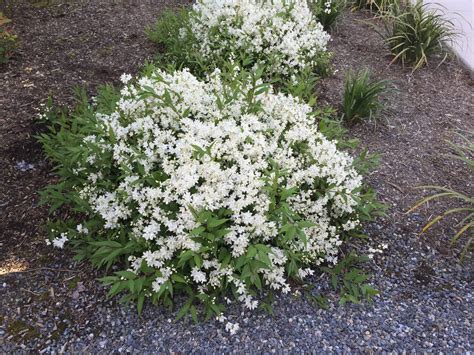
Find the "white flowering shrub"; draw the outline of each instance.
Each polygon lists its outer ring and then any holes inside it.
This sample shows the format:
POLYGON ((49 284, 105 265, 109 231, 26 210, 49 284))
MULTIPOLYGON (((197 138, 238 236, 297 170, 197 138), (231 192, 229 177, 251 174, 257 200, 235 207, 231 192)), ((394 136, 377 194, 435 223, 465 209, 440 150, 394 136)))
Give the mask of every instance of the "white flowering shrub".
POLYGON ((200 80, 185 70, 169 73, 154 69, 135 81, 125 75, 121 78, 126 84, 119 95, 105 88, 91 106, 85 98, 73 114, 50 115, 51 132, 40 137, 46 152, 56 164, 60 181, 46 189, 42 196, 52 205, 53 211, 64 204, 75 212, 75 218, 58 221, 51 226, 56 235, 52 242, 57 247, 72 244, 80 258, 88 258, 97 266, 126 265, 125 269, 105 278, 105 282, 112 285, 110 295, 128 291, 127 299, 137 300, 140 311, 145 298, 171 306, 176 292, 189 297, 180 314, 188 311, 197 318, 196 302, 204 304, 207 315, 220 314, 224 307, 219 300, 229 291, 250 310, 258 306, 257 294, 262 290, 289 292, 289 279, 303 279, 314 272, 316 265, 336 263, 340 246, 368 212, 361 177, 354 167, 354 160, 318 131, 311 107, 290 96, 275 93, 259 79, 239 71, 223 75, 217 70, 205 80, 200 80))
POLYGON ((199 0, 194 3, 190 12, 182 11, 177 15, 168 12, 159 20, 157 26, 149 32, 151 39, 163 44, 176 62, 193 68, 192 73, 205 72, 208 67, 219 67, 222 61, 234 60, 242 67, 250 69, 259 64, 265 64, 267 72, 267 78, 288 77, 299 74, 306 68, 327 71, 329 57, 327 46, 330 36, 323 30, 323 26, 317 22, 306 1, 275 0, 271 1, 243 0, 199 0))

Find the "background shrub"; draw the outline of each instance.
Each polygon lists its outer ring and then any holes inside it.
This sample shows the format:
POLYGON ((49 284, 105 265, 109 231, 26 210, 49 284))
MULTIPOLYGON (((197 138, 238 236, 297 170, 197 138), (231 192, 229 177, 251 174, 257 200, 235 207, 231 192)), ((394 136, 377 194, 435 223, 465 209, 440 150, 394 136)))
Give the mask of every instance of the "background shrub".
POLYGON ((210 0, 205 0, 196 3, 191 9, 176 13, 168 13, 160 18, 155 27, 148 29, 149 38, 160 45, 166 45, 167 61, 173 63, 177 68, 190 67, 195 75, 202 77, 215 68, 219 68, 231 60, 244 69, 253 70, 262 64, 266 69, 265 76, 267 80, 289 79, 308 67, 315 71, 326 72, 330 61, 325 47, 330 37, 313 15, 306 3, 300 1, 244 2, 237 0, 223 2, 210 0))
POLYGON ((163 66, 167 66, 171 65, 177 68, 188 68, 194 73, 203 75, 208 69, 206 64, 195 47, 196 40, 192 33, 189 21, 190 11, 188 7, 183 7, 174 11, 167 9, 161 13, 155 25, 145 29, 150 40, 158 45, 159 51, 156 57, 157 64, 163 66), (186 32, 186 36, 180 35, 186 32))
POLYGON ((383 93, 387 91, 388 81, 386 80, 370 80, 370 72, 368 69, 364 69, 356 73, 349 71, 346 76, 345 80, 342 106, 343 112, 343 119, 352 122, 367 118, 370 119, 374 117, 381 107, 379 96, 383 93))

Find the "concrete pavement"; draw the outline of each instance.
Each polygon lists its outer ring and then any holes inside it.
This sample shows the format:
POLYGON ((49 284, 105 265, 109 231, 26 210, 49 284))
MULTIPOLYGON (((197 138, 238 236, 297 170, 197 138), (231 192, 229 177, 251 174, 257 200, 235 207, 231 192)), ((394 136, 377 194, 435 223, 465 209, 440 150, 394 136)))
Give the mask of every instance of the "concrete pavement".
POLYGON ((459 57, 470 69, 474 71, 474 0, 438 0, 432 1, 426 1, 429 7, 440 8, 445 14, 445 18, 452 21, 459 35, 453 44, 453 49, 459 57))

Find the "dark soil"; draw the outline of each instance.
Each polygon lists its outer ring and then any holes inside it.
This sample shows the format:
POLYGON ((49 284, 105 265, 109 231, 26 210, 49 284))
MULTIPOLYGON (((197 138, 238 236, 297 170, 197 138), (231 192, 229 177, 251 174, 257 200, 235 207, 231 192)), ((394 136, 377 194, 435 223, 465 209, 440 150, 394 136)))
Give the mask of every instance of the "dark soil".
MULTIPOLYGON (((96 280, 99 274, 86 265, 73 262, 71 253, 47 247, 44 242, 46 236, 41 227, 47 219, 47 208, 38 206, 38 191, 55 179, 34 136, 44 129, 37 121, 38 108, 51 95, 58 104, 72 105, 73 87, 83 85, 92 96, 99 84, 116 83, 123 72, 135 74, 146 59, 151 59, 155 50, 144 34, 143 27, 152 23, 163 8, 174 5, 179 1, 111 1, 17 1, 12 17, 15 31, 21 40, 21 48, 8 64, 0 67, 0 291, 0 346, 3 338, 21 348, 34 343, 37 350, 53 344, 74 325, 95 333, 102 331, 88 321, 97 310, 106 306, 105 293, 96 280), (95 295, 94 303, 78 305, 77 301, 85 291, 95 295), (9 284, 7 293, 2 290, 2 283, 9 284)), ((369 67, 374 73, 374 77, 390 79, 396 91, 384 97, 385 108, 378 123, 366 122, 350 127, 350 136, 359 137, 362 146, 381 155, 381 166, 368 177, 382 200, 390 206, 388 217, 381 219, 379 233, 395 235, 390 249, 405 241, 396 239, 395 231, 416 244, 421 253, 435 254, 443 268, 457 266, 457 255, 448 246, 453 220, 439 225, 426 237, 419 237, 420 227, 444 205, 436 205, 409 215, 404 212, 424 194, 415 186, 437 184, 472 193, 474 179, 463 165, 448 160, 442 155, 449 151, 445 141, 454 138, 453 129, 474 129, 473 77, 452 58, 438 67, 436 60, 427 67, 413 73, 397 64, 389 65, 391 59, 378 36, 366 25, 358 21, 369 19, 365 14, 348 14, 340 23, 330 47, 335 54, 334 66, 338 71, 333 77, 322 80, 318 87, 319 102, 337 107, 341 101, 344 73, 351 68, 369 67)), ((428 265, 422 262, 412 276, 421 282, 410 292, 417 293, 416 287, 426 286, 437 272, 438 265, 428 265)))

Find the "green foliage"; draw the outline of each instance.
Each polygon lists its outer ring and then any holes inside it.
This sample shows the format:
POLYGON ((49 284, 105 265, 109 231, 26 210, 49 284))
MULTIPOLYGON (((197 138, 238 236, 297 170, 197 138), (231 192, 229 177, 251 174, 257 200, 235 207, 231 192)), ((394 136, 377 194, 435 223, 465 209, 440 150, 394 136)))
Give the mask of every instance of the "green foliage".
POLYGON ((346 7, 346 0, 317 0, 311 2, 312 8, 315 15, 318 20, 323 26, 326 31, 327 31, 333 28, 338 18, 346 7))
MULTIPOLYGON (((423 189, 431 189, 437 191, 437 193, 424 198, 417 202, 408 212, 408 213, 413 211, 433 200, 446 199, 453 200, 460 204, 456 207, 451 208, 431 219, 422 229, 422 234, 442 220, 453 215, 462 215, 461 221, 455 225, 457 231, 451 240, 451 245, 456 245, 463 236, 465 241, 461 254, 461 260, 463 261, 467 253, 473 249, 474 229, 474 197, 472 194, 460 192, 455 190, 440 186, 422 186, 423 189)), ((466 164, 470 170, 471 174, 466 175, 466 185, 472 182, 472 177, 474 173, 474 131, 463 132, 457 134, 462 143, 458 144, 450 142, 449 143, 455 153, 448 155, 449 159, 459 160, 466 164)))
POLYGON ((358 267, 362 263, 367 262, 370 258, 363 256, 359 256, 352 252, 340 261, 336 266, 331 268, 327 267, 322 267, 322 270, 329 274, 331 278, 331 284, 335 290, 339 290, 340 296, 339 303, 342 305, 348 302, 356 303, 357 304, 364 300, 371 301, 373 297, 380 293, 378 291, 365 282, 371 277, 358 267))
POLYGON ((353 4, 352 8, 357 10, 364 9, 368 9, 371 11, 379 12, 381 13, 386 11, 390 11, 392 8, 400 6, 405 4, 406 0, 353 0, 353 4))
POLYGON ((373 119, 381 107, 379 96, 387 91, 388 80, 381 80, 375 81, 370 79, 370 72, 367 68, 354 74, 351 70, 348 72, 345 79, 345 87, 342 107, 343 111, 343 119, 351 122, 355 122, 366 118, 373 119))
POLYGON ((157 45, 159 50, 155 58, 157 64, 165 67, 171 65, 178 69, 186 67, 190 69, 196 76, 202 76, 211 71, 198 51, 195 50, 193 46, 196 40, 191 30, 189 22, 190 10, 185 7, 174 10, 166 10, 162 12, 154 26, 150 26, 146 28, 146 33, 149 39, 157 45))
POLYGON ((308 291, 307 293, 306 291, 306 296, 311 303, 322 309, 328 309, 329 307, 329 303, 328 299, 324 296, 320 294, 314 294, 310 291, 308 291))
POLYGON ((277 79, 273 82, 275 87, 285 93, 301 99, 305 102, 307 102, 310 106, 314 106, 316 103, 315 90, 316 85, 320 78, 309 68, 306 68, 296 75, 290 80, 277 79))
POLYGON ((41 119, 47 123, 49 128, 48 132, 39 135, 38 139, 43 146, 45 153, 54 165, 54 172, 63 179, 60 183, 48 186, 40 193, 42 203, 50 205, 50 213, 53 213, 65 205, 75 206, 74 211, 80 213, 91 212, 74 188, 80 181, 81 177, 74 173, 74 169, 79 161, 86 159, 91 152, 81 146, 85 131, 97 134, 101 133, 97 130, 97 122, 95 112, 110 113, 118 99, 118 92, 110 86, 100 87, 96 107, 90 105, 85 89, 76 89, 74 109, 71 111, 54 107, 50 98, 41 119))
POLYGON ((389 11, 384 12, 381 16, 384 22, 384 30, 380 33, 394 56, 393 62, 397 61, 401 61, 402 65, 406 64, 412 66, 414 71, 428 63, 430 57, 436 54, 444 54, 443 62, 446 58, 445 43, 451 40, 456 36, 452 22, 443 18, 443 14, 441 11, 427 8, 427 4, 423 4, 423 1, 417 0, 416 4, 397 5, 391 7, 389 11))
POLYGON ((11 20, 7 18, 0 12, 0 64, 7 63, 9 59, 14 53, 18 45, 17 42, 17 35, 13 34, 12 30, 7 28, 7 24, 11 23, 11 20))

